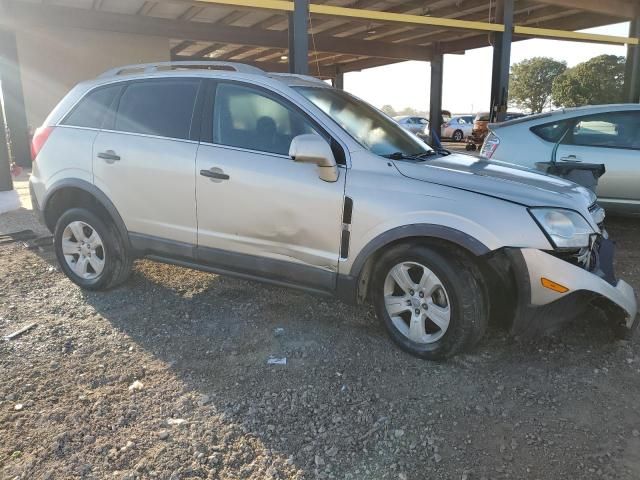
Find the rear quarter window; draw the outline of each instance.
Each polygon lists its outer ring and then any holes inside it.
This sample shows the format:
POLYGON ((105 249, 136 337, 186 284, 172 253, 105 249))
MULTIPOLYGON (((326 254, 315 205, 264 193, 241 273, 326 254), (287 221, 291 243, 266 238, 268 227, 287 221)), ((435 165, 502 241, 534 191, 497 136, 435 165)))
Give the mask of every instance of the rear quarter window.
POLYGON ((534 126, 530 128, 531 132, 540 138, 546 141, 550 142, 555 143, 559 142, 565 133, 570 123, 569 119, 568 120, 560 121, 534 126))
POLYGON ((97 129, 101 128, 105 119, 106 115, 120 91, 122 87, 118 85, 102 87, 93 90, 83 97, 61 123, 63 125, 97 129))

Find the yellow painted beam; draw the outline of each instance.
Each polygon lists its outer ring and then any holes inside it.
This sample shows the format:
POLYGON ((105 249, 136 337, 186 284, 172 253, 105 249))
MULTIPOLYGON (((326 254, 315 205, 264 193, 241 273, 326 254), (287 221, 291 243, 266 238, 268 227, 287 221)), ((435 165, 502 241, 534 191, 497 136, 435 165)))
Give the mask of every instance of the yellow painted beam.
POLYGON ((640 45, 640 38, 616 36, 597 34, 541 28, 536 27, 514 26, 514 34, 519 35, 541 38, 548 38, 566 40, 571 40, 587 42, 613 44, 623 44, 640 45))
MULTIPOLYGON (((309 8, 311 13, 321 15, 387 23, 398 23, 408 25, 425 25, 459 29, 495 32, 503 32, 505 28, 502 24, 406 14, 342 7, 320 4, 310 4, 309 8)), ((513 34, 541 38, 548 38, 620 45, 625 44, 640 45, 640 38, 616 36, 522 26, 515 26, 513 34)), ((289 0, 196 0, 202 4, 206 4, 245 8, 290 12, 294 11, 294 2, 289 0)))
POLYGON ((413 25, 421 25, 438 26, 452 28, 498 32, 504 32, 504 25, 486 22, 470 21, 436 17, 395 13, 362 9, 332 6, 328 5, 310 4, 309 8, 311 13, 330 16, 366 20, 379 21, 389 23, 399 23, 413 25))
MULTIPOLYGON (((346 18, 380 21, 387 23, 399 23, 411 25, 424 25, 497 32, 504 32, 504 26, 500 24, 425 16, 394 13, 379 11, 314 4, 310 4, 310 12, 315 14, 346 18)), ((286 0, 197 0, 201 3, 205 4, 284 11, 290 12, 294 10, 294 2, 286 0)))

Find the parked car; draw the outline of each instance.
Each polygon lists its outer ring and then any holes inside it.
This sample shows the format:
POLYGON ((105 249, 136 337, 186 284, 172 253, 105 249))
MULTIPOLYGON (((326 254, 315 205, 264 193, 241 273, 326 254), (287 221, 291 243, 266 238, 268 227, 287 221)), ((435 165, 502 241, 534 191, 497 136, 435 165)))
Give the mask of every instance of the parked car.
POLYGON ((398 123, 403 128, 411 133, 421 137, 428 135, 429 129, 429 122, 427 118, 416 116, 400 116, 394 118, 398 123))
POLYGON ((441 138, 449 138, 456 142, 460 142, 470 135, 473 127, 473 123, 474 115, 464 115, 462 116, 455 116, 442 125, 441 134, 441 138))
POLYGON ((515 166, 498 165, 471 156, 435 151, 369 104, 311 77, 267 73, 253 67, 225 62, 179 62, 123 67, 76 86, 62 99, 35 134, 32 146, 34 162, 30 183, 33 205, 54 236, 54 250, 63 272, 83 289, 100 290, 123 284, 135 258, 145 257, 167 263, 293 287, 351 302, 370 302, 393 340, 412 355, 439 360, 471 347, 483 337, 490 317, 501 313, 511 320, 512 332, 522 335, 555 324, 584 307, 593 308, 587 299, 607 309, 611 322, 627 330, 635 325, 637 306, 632 287, 612 274, 612 244, 602 228, 603 214, 592 192, 569 182, 515 166))
POLYGON ((480 153, 485 157, 515 163, 533 168, 539 163, 550 162, 560 164, 567 162, 580 162, 590 164, 604 164, 606 173, 598 180, 597 191, 600 204, 610 213, 640 215, 640 104, 621 104, 583 107, 559 110, 500 124, 491 124, 490 132, 480 153))
MULTIPOLYGON (((480 112, 474 118, 474 120, 471 134, 467 137, 467 151, 475 151, 478 147, 482 145, 488 133, 488 127, 491 116, 490 112, 480 112)), ((525 114, 517 112, 506 112, 505 121, 511 120, 524 117, 525 114)))

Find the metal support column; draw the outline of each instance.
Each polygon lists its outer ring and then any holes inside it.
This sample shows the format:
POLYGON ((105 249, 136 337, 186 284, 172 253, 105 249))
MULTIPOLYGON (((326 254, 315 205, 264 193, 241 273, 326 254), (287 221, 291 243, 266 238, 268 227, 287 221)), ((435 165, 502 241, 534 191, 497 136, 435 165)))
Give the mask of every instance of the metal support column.
POLYGON ((436 53, 437 48, 434 48, 434 53, 430 63, 431 67, 430 84, 430 99, 429 122, 431 146, 435 148, 438 146, 439 140, 441 133, 442 111, 443 75, 443 53, 436 53))
POLYGON ((0 102, 0 192, 3 192, 13 190, 13 185, 10 172, 9 155, 7 141, 7 137, 5 133, 5 125, 2 105, 0 102))
POLYGON ((289 27, 288 31, 289 47, 289 71, 292 73, 308 75, 309 69, 308 65, 309 41, 308 33, 309 13, 309 0, 294 0, 294 12, 289 14, 289 27))
POLYGON ((333 86, 337 89, 344 90, 344 74, 342 71, 340 66, 336 66, 336 76, 333 82, 333 86))
POLYGON ((507 112, 511 49, 513 34, 514 0, 498 0, 496 7, 496 23, 503 23, 506 31, 494 34, 491 98, 491 121, 504 121, 507 112))
POLYGON ((15 31, 0 29, 0 77, 4 107, 5 120, 10 135, 11 155, 16 164, 29 168, 31 164, 28 128, 21 75, 20 71, 15 31))
MULTIPOLYGON (((631 103, 640 103, 640 46, 628 44, 625 70, 625 76, 624 91, 625 101, 631 103)), ((640 15, 630 22, 630 28, 629 37, 640 37, 640 15)))

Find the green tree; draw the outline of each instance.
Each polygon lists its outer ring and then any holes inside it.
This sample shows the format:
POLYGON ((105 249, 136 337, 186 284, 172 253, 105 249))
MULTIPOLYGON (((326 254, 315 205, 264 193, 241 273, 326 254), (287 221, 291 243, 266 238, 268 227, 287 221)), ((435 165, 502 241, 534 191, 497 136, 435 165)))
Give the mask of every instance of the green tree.
POLYGON ((568 107, 614 103, 623 102, 623 93, 625 58, 621 56, 609 55, 600 55, 567 70, 554 81, 552 92, 553 103, 559 106, 568 107))
POLYGON ((415 116, 419 115, 419 112, 415 109, 411 107, 405 107, 405 108, 399 111, 398 110, 398 115, 415 116))
POLYGON ((381 111, 388 115, 389 116, 393 117, 396 116, 396 112, 394 108, 390 105, 387 104, 387 105, 382 106, 381 111))
POLYGON ((509 92, 510 102, 515 106, 521 109, 530 111, 532 113, 539 113, 546 107, 550 106, 551 102, 552 87, 554 80, 566 70, 566 62, 562 61, 557 61, 548 57, 534 57, 514 64, 511 68, 509 92))

